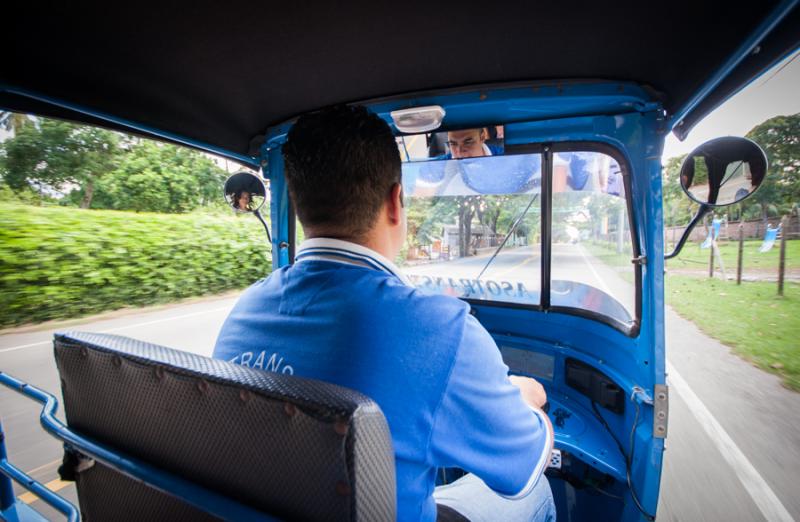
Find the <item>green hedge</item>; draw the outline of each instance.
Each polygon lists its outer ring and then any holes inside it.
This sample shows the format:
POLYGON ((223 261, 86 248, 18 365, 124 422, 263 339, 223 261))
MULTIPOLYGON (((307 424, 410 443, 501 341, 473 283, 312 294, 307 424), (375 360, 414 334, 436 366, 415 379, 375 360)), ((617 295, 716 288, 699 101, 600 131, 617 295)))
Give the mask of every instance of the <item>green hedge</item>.
POLYGON ((128 306, 139 306, 244 287, 269 273, 271 267, 264 229, 254 217, 204 214, 171 215, 0 204, 0 327, 85 315, 128 306))

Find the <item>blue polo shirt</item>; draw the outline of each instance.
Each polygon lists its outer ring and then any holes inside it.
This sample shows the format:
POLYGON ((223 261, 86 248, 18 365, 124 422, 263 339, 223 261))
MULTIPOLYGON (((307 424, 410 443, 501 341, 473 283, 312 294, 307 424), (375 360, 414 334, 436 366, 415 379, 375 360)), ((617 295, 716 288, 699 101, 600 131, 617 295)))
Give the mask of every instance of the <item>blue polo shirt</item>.
POLYGON ((551 440, 543 418, 524 403, 518 390, 507 379, 508 370, 488 332, 469 313, 469 304, 448 296, 426 294, 412 286, 394 264, 376 252, 356 244, 322 237, 305 241, 299 249, 295 264, 278 270, 245 291, 222 327, 213 356, 251 367, 326 381, 352 388, 372 398, 381 407, 390 428, 396 459, 399 521, 436 520, 436 507, 432 496, 437 467, 459 467, 480 477, 490 488, 505 496, 523 496, 532 489, 547 464, 551 440))

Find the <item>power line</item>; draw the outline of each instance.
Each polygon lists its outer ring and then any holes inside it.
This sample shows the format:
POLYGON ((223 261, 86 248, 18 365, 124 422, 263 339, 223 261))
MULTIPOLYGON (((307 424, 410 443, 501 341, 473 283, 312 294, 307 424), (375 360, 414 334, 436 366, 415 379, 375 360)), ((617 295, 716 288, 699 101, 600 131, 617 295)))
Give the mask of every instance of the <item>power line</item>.
POLYGON ((785 63, 768 78, 758 85, 759 88, 763 86, 771 80, 796 59, 800 56, 800 53, 796 53, 792 58, 785 63))

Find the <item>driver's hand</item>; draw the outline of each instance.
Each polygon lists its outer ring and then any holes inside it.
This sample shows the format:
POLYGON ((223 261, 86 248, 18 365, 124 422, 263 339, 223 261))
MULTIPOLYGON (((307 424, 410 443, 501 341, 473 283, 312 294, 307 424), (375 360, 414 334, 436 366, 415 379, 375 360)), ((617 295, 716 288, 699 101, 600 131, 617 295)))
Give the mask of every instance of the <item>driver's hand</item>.
POLYGON ((510 375, 509 379, 511 383, 519 388, 523 399, 527 404, 537 409, 541 409, 547 401, 546 392, 541 384, 532 378, 514 375, 510 375))

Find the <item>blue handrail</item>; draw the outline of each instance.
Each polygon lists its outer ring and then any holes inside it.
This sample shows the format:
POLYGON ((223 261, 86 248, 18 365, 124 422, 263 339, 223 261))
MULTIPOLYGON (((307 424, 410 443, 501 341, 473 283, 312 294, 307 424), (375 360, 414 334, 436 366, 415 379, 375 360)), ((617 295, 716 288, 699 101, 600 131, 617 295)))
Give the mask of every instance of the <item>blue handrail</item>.
MULTIPOLYGON (((65 442, 66 446, 119 472, 171 496, 176 497, 200 510, 223 519, 273 521, 277 519, 240 503, 225 496, 150 465, 135 458, 127 456, 73 432, 54 416, 59 405, 55 396, 0 371, 0 384, 38 402, 43 405, 40 421, 45 430, 57 439, 65 442)), ((12 478, 69 517, 69 521, 78 520, 77 510, 68 502, 8 463, 0 468, 0 472, 12 478), (75 518, 59 507, 61 500, 75 510, 75 518)), ((5 445, 0 442, 3 459, 5 461, 5 445)))

